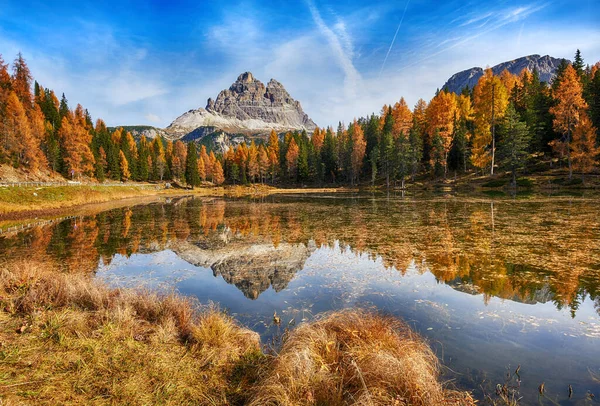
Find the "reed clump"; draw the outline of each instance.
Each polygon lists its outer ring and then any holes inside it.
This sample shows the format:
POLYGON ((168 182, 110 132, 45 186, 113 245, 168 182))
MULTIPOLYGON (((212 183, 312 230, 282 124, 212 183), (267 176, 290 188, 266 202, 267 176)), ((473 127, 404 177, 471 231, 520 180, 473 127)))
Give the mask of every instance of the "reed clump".
POLYGON ((281 350, 272 361, 250 404, 254 406, 263 405, 432 405, 474 405, 470 395, 445 388, 439 381, 439 361, 429 346, 404 323, 396 319, 360 310, 347 310, 330 314, 312 323, 301 325, 285 338, 281 350))

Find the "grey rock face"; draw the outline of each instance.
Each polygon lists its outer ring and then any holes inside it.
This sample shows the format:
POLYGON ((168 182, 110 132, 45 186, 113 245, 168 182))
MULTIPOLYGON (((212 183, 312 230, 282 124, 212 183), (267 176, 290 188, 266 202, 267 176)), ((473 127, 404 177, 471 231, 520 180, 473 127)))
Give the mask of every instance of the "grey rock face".
POLYGON ((312 131, 317 126, 303 111, 300 103, 292 98, 280 82, 271 79, 266 87, 248 71, 239 76, 229 89, 221 91, 215 100, 208 99, 206 110, 211 113, 243 121, 248 120, 259 120, 265 123, 278 124, 283 128, 312 131))
POLYGON ((150 126, 119 126, 115 127, 109 127, 109 131, 113 131, 118 128, 122 128, 126 132, 130 132, 135 139, 138 140, 143 136, 150 140, 151 140, 159 136, 168 138, 167 133, 162 129, 150 126))
MULTIPOLYGON (((505 69, 514 74, 519 75, 523 69, 527 68, 532 72, 537 69, 540 76, 540 80, 549 83, 553 80, 557 69, 562 59, 554 58, 547 55, 543 57, 539 55, 530 55, 496 65, 491 68, 494 74, 498 75, 505 69)), ((455 74, 444 84, 443 88, 450 92, 459 93, 466 87, 473 88, 479 79, 484 73, 484 69, 479 67, 475 67, 455 74)))
POLYGON ((216 99, 209 98, 206 107, 188 111, 174 121, 166 130, 173 135, 181 137, 201 127, 212 127, 230 134, 244 134, 248 135, 267 134, 272 130, 279 132, 299 130, 314 131, 316 124, 303 111, 299 102, 293 99, 281 84, 272 78, 266 86, 249 72, 245 72, 227 89, 220 92, 216 99))

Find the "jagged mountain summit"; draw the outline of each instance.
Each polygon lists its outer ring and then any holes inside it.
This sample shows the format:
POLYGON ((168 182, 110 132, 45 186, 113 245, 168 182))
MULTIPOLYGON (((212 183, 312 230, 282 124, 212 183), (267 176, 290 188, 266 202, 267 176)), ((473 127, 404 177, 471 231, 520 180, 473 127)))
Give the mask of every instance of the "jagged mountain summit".
MULTIPOLYGON (((511 73, 518 75, 523 69, 527 68, 531 71, 537 69, 540 76, 540 80, 548 83, 552 81, 555 75, 557 69, 562 60, 559 58, 554 58, 548 55, 543 56, 537 55, 530 55, 513 60, 501 63, 491 68, 494 74, 498 75, 506 69, 511 73)), ((442 88, 450 92, 459 93, 466 87, 471 89, 476 85, 478 80, 484 73, 484 69, 480 67, 476 67, 459 72, 455 74, 446 82, 442 88)))
POLYGON ((228 134, 237 134, 248 135, 267 134, 272 130, 279 132, 292 131, 297 130, 311 132, 315 129, 316 125, 304 112, 299 102, 292 98, 281 83, 271 78, 266 86, 249 72, 245 72, 239 76, 229 89, 221 91, 215 100, 209 97, 206 107, 188 111, 176 119, 166 128, 166 132, 174 138, 180 138, 193 133, 189 138, 196 138, 201 137, 209 132, 224 132, 228 134))

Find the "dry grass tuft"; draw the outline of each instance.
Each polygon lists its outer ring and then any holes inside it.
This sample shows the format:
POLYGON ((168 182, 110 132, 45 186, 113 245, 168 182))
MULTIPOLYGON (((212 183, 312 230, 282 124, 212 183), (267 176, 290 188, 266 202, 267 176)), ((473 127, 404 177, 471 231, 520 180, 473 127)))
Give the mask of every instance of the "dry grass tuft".
POLYGON ((246 389, 230 384, 231 377, 247 363, 262 359, 258 334, 242 328, 215 307, 203 307, 192 300, 174 295, 159 295, 154 293, 110 289, 84 275, 59 273, 45 268, 43 264, 23 263, 0 269, 0 397, 2 403, 55 404, 226 404, 231 399, 244 399, 246 389))
POLYGON ((300 326, 287 337, 279 354, 274 358, 265 378, 256 390, 251 405, 375 405, 474 405, 470 395, 445 389, 439 382, 439 367, 437 358, 425 342, 406 325, 398 320, 358 310, 350 310, 331 314, 313 323, 300 326))

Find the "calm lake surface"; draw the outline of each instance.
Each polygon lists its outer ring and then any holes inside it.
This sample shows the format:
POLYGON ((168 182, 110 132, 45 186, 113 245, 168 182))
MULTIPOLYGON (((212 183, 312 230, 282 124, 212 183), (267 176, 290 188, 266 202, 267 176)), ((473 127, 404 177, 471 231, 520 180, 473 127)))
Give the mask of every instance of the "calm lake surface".
MULTIPOLYGON (((260 333, 265 343, 276 340, 285 329, 329 310, 361 306, 401 317, 427 339, 445 365, 445 376, 459 387, 473 390, 479 399, 494 392, 520 364, 522 404, 539 404, 537 387, 544 381, 548 397, 541 404, 596 404, 600 394, 600 200, 573 198, 484 199, 390 197, 377 195, 321 195, 308 197, 278 196, 258 201, 186 198, 111 210, 0 236, 0 258, 6 262, 28 258, 57 264, 66 271, 91 273, 115 286, 143 286, 154 289, 174 289, 197 298, 203 303, 216 302, 244 325, 260 333), (274 311, 283 319, 280 327, 273 324, 274 311), (568 399, 568 384, 574 388, 573 399, 568 399), (596 394, 596 401, 589 400, 588 390, 596 394)), ((508 385, 517 385, 514 374, 508 385)))

